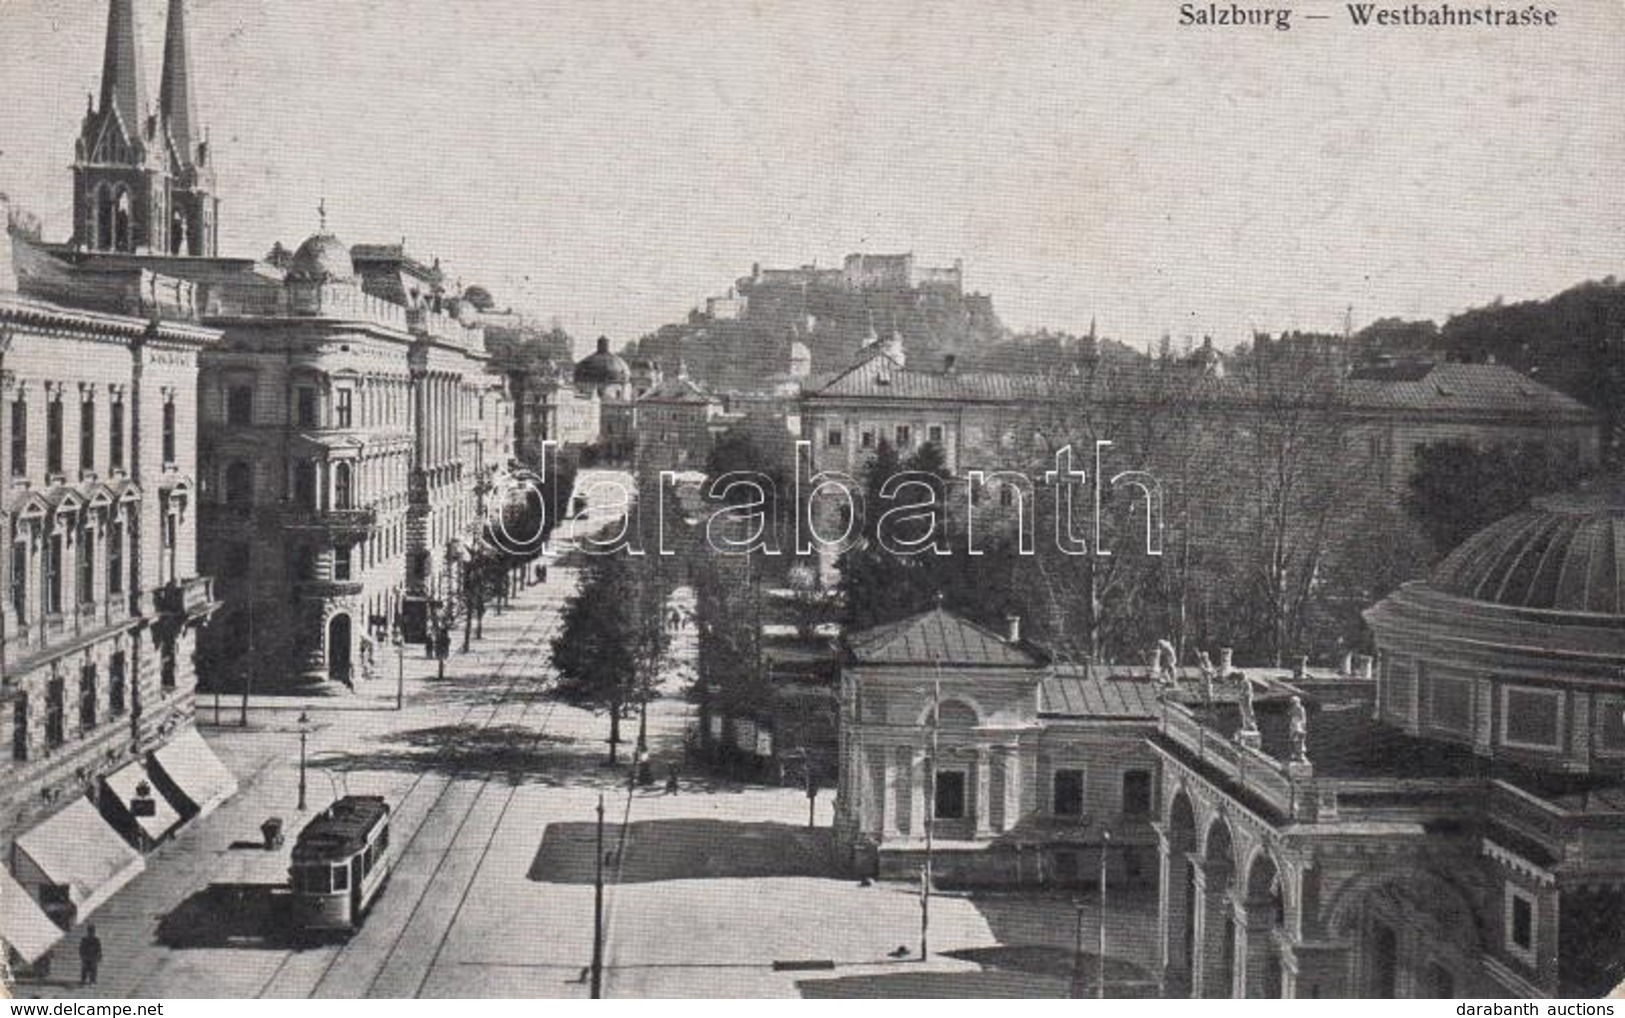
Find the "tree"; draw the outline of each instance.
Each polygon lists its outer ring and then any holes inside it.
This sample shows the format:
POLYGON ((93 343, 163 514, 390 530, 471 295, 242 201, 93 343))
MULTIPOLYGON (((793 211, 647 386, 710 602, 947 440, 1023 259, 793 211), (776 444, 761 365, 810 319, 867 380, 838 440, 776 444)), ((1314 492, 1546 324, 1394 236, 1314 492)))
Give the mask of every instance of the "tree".
POLYGON ((1418 446, 1404 506, 1440 555, 1449 552, 1478 530, 1526 506, 1532 497, 1574 485, 1585 473, 1577 457, 1557 455, 1545 442, 1501 443, 1482 448, 1459 439, 1418 446))
POLYGON ((588 557, 577 592, 565 604, 561 634, 552 643, 552 660, 559 677, 557 692, 564 701, 610 718, 609 763, 617 763, 622 720, 652 697, 659 662, 666 645, 660 611, 649 611, 653 587, 637 574, 641 559, 622 551, 588 557))

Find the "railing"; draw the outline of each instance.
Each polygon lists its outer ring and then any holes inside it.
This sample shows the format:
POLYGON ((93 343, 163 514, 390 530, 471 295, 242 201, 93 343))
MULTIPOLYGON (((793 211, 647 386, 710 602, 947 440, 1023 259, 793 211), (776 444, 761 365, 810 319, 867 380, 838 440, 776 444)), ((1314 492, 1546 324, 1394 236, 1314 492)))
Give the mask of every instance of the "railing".
POLYGON ((1484 782, 1478 778, 1366 779, 1343 779, 1318 777, 1315 782, 1319 819, 1417 821, 1444 816, 1469 816, 1479 814, 1484 782))
POLYGON ((1242 745, 1203 725, 1190 709, 1180 704, 1164 700, 1161 729, 1164 735, 1197 757, 1199 761, 1263 800, 1274 810, 1291 819, 1314 819, 1318 805, 1311 773, 1300 779, 1289 774, 1285 765, 1257 749, 1242 745))
POLYGON ((282 524, 285 528, 306 531, 322 531, 330 533, 364 533, 374 529, 377 521, 377 510, 373 508, 343 509, 328 509, 322 510, 291 506, 283 509, 282 524))
POLYGON ((205 608, 212 603, 212 577, 198 576, 181 581, 173 581, 153 591, 154 608, 161 614, 190 615, 205 608))
POLYGON ((484 331, 482 326, 465 326, 456 317, 422 308, 406 309, 406 321, 409 328, 454 345, 482 347, 484 342, 484 331))

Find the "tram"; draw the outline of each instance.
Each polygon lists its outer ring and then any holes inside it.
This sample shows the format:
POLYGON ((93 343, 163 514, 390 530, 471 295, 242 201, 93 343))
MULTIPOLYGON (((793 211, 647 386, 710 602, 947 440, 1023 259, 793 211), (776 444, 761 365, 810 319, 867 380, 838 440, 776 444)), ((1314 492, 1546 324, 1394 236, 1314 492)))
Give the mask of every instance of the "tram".
POLYGON ((310 821, 300 833, 293 849, 290 871, 294 928, 308 932, 349 932, 358 929, 365 914, 381 892, 390 872, 390 807, 381 796, 346 795, 310 821))

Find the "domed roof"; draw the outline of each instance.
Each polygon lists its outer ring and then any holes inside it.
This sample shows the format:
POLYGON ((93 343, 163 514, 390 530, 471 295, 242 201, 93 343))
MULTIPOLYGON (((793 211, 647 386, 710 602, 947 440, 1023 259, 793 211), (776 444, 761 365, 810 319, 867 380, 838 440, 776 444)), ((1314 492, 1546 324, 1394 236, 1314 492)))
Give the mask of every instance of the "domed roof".
POLYGON ((611 351, 608 337, 599 337, 596 352, 576 364, 574 374, 575 383, 581 385, 604 385, 623 384, 629 381, 631 372, 626 361, 611 351))
POLYGON ((1487 527, 1466 540, 1436 568, 1429 582, 1435 589, 1466 598, 1519 608, 1590 614, 1625 615, 1625 487, 1618 482, 1606 487, 1593 487, 1538 499, 1529 507, 1487 527))
POLYGON ((306 283, 346 282, 355 280, 355 272, 350 250, 335 236, 329 233, 319 233, 310 237, 298 248, 289 264, 286 277, 288 281, 306 283))

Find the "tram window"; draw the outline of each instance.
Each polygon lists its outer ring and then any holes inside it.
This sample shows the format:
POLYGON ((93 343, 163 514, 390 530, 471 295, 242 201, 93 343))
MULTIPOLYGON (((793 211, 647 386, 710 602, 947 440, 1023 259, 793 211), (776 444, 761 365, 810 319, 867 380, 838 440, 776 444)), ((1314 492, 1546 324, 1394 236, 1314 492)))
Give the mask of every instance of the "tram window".
POLYGON ((324 865, 298 867, 294 869, 294 877, 295 891, 300 893, 317 894, 323 894, 330 893, 331 889, 329 882, 329 867, 324 865))
POLYGON ((345 891, 349 890, 349 872, 347 864, 337 864, 332 867, 332 888, 333 892, 345 891))

